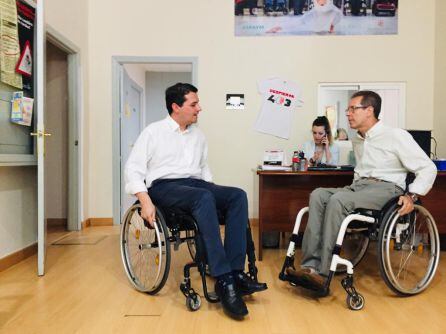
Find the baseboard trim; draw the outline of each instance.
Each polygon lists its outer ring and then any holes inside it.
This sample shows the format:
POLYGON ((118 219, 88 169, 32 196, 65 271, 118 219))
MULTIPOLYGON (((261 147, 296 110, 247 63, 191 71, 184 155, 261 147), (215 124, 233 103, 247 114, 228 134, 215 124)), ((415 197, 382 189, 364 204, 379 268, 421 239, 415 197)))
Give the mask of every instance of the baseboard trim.
POLYGON ((81 229, 84 229, 91 226, 90 219, 86 219, 85 221, 82 221, 81 225, 81 229))
POLYGON ((37 253, 37 243, 33 243, 33 244, 20 250, 13 253, 5 257, 0 259, 0 272, 5 270, 16 264, 37 253))
POLYGON ((113 224, 113 219, 111 218, 90 218, 88 219, 89 223, 89 226, 112 226, 113 224))

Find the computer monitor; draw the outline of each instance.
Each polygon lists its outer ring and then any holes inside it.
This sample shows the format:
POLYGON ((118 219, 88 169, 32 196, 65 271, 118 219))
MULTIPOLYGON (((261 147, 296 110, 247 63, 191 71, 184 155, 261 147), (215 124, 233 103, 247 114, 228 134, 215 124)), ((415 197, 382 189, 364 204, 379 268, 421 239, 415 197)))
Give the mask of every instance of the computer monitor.
POLYGON ((408 132, 412 135, 414 139, 427 155, 430 157, 431 147, 431 131, 429 130, 408 130, 408 132))

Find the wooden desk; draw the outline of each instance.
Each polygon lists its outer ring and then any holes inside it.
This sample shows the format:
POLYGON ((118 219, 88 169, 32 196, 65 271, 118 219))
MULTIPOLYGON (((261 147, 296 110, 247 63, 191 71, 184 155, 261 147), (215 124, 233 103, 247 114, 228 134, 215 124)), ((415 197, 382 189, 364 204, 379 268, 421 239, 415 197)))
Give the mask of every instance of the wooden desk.
MULTIPOLYGON (((259 179, 259 241, 258 245, 259 255, 259 260, 262 260, 262 233, 268 231, 291 232, 294 226, 296 215, 301 208, 308 206, 309 195, 316 187, 340 187, 351 184, 353 177, 353 172, 329 171, 293 172, 271 171, 258 171, 259 179)), ((433 188, 426 197, 422 198, 423 205, 430 211, 436 221, 440 234, 446 234, 446 218, 445 214, 446 192, 446 172, 439 172, 433 188)), ((306 224, 306 215, 301 226, 301 232, 306 224)))

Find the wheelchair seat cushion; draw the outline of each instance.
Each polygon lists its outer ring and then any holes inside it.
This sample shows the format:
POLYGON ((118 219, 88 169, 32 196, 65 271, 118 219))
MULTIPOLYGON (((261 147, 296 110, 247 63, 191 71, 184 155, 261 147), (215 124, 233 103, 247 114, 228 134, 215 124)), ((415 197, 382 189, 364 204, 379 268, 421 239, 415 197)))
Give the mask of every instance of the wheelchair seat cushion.
MULTIPOLYGON (((195 220, 191 213, 177 207, 163 207, 157 206, 162 213, 166 221, 167 227, 171 228, 175 226, 183 230, 195 230, 197 229, 195 220)), ((217 213, 220 225, 224 225, 224 217, 219 210, 217 213)))
POLYGON ((195 221, 191 214, 179 208, 175 207, 158 207, 158 208, 162 213, 166 221, 166 225, 171 229, 175 227, 175 228, 183 230, 195 230, 197 229, 195 221))

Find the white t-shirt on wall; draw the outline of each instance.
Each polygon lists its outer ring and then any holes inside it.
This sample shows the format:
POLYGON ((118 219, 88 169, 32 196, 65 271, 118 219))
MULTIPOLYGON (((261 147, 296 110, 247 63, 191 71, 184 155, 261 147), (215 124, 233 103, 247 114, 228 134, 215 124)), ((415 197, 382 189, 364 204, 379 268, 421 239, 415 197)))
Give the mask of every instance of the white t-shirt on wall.
POLYGON ((289 139, 294 112, 296 108, 302 105, 301 95, 301 91, 296 83, 279 78, 271 78, 258 82, 258 89, 263 99, 261 110, 254 126, 255 130, 264 133, 273 135, 285 139, 289 139))

